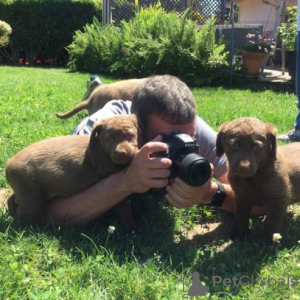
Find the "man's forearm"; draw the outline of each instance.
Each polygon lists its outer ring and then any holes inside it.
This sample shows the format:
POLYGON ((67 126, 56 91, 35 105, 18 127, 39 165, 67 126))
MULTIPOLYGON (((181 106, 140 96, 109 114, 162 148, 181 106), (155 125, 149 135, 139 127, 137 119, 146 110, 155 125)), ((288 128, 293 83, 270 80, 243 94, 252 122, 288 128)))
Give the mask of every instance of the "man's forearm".
POLYGON ((130 195, 132 193, 124 183, 124 172, 118 172, 104 179, 85 190, 68 198, 63 198, 55 199, 50 203, 46 222, 51 221, 56 226, 68 226, 78 224, 84 224, 93 220, 109 210, 130 195))

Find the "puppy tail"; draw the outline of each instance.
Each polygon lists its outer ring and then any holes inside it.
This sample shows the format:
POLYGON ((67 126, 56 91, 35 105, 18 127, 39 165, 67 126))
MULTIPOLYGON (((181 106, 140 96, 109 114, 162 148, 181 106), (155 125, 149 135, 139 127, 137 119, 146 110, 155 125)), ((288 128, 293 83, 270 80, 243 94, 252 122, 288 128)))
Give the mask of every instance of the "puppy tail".
POLYGON ((56 116, 62 119, 65 119, 71 117, 80 111, 88 108, 88 99, 77 104, 74 108, 67 112, 63 113, 56 113, 56 116))

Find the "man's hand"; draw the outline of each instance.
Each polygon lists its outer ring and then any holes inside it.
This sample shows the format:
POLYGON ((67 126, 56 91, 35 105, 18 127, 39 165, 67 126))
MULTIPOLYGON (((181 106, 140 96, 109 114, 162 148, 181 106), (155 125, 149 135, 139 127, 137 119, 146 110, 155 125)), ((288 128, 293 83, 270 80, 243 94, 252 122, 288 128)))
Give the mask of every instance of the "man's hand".
POLYGON ((166 189, 167 193, 165 196, 166 200, 173 206, 179 208, 186 208, 191 207, 200 203, 206 203, 210 202, 211 197, 212 193, 212 183, 213 169, 213 165, 211 165, 212 171, 211 176, 207 182, 201 186, 197 187, 191 186, 187 184, 183 181, 177 177, 176 177, 166 189))
POLYGON ((134 193, 142 193, 146 192, 151 188, 160 188, 165 187, 168 183, 168 178, 170 175, 170 171, 169 169, 172 163, 172 162, 169 158, 159 157, 151 157, 151 154, 161 151, 167 151, 167 145, 161 142, 163 137, 159 136, 158 137, 144 145, 136 154, 133 160, 129 166, 124 170, 125 179, 127 187, 134 193))

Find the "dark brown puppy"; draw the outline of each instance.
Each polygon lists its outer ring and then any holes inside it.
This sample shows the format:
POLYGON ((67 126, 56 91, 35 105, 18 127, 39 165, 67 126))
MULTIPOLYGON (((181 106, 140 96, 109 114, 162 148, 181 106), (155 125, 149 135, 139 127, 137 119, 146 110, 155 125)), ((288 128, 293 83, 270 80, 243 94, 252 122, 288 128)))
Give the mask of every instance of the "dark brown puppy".
POLYGON ((95 88, 87 100, 85 100, 77 104, 74 108, 69 111, 65 113, 56 113, 56 116, 63 119, 71 117, 77 113, 82 110, 87 109, 89 114, 90 115, 102 108, 105 104, 111 100, 117 100, 119 99, 124 100, 128 100, 132 101, 133 95, 138 85, 146 81, 148 78, 142 78, 140 79, 131 79, 119 81, 111 84, 103 84, 95 88))
MULTIPOLYGON (((16 216, 22 226, 43 222, 47 217, 47 204, 54 198, 71 196, 85 189, 100 180, 124 168, 132 159, 138 149, 138 140, 139 134, 137 121, 135 115, 118 115, 96 122, 91 135, 81 135, 54 137, 33 144, 24 149, 7 161, 6 168, 6 177, 14 192, 10 200, 16 208, 16 216)), ((133 225, 131 215, 126 219, 120 220, 125 231, 129 231, 133 225)), ((123 213, 117 211, 118 215, 125 217, 123 213)), ((123 202, 119 207, 126 207, 123 202)))
POLYGON ((264 206, 267 210, 267 214, 265 226, 265 236, 267 242, 271 242, 274 233, 280 233, 283 219, 285 215, 287 205, 293 203, 300 201, 300 143, 295 143, 277 147, 276 138, 277 130, 275 126, 269 123, 265 123, 255 118, 239 118, 229 123, 225 123, 221 125, 217 138, 217 155, 220 156, 225 153, 228 159, 229 169, 228 179, 235 193, 236 201, 236 226, 232 237, 242 237, 247 233, 249 226, 249 218, 252 205, 264 206))

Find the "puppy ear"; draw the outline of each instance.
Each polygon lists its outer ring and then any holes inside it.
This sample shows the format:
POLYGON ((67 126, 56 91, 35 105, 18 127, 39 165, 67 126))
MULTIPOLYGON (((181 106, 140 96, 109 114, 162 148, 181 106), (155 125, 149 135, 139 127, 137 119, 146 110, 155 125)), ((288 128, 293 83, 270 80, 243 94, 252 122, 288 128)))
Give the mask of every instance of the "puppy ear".
POLYGON ((216 144, 216 153, 217 157, 219 157, 223 155, 224 154, 223 141, 225 133, 225 130, 224 130, 227 123, 223 123, 220 127, 220 130, 218 134, 217 133, 216 144))
POLYGON ((94 124, 90 139, 90 147, 92 148, 96 147, 97 144, 99 144, 99 140, 101 131, 103 127, 101 120, 100 122, 97 122, 94 124))
POLYGON ((267 138, 270 143, 270 157, 274 158, 276 161, 277 155, 277 137, 276 139, 277 133, 277 129, 273 124, 269 123, 266 124, 267 132, 267 138))
POLYGON ((221 131, 217 134, 216 143, 216 153, 217 157, 219 157, 223 155, 224 153, 223 144, 222 144, 224 133, 225 132, 221 131))

